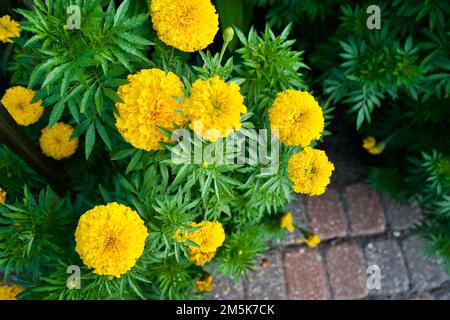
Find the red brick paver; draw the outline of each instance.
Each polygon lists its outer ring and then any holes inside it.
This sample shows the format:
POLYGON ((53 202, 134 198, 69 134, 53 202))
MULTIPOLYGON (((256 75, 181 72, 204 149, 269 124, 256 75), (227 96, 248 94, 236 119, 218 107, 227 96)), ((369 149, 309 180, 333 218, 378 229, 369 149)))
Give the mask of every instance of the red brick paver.
POLYGON ((324 240, 345 236, 347 232, 347 228, 343 209, 339 194, 336 189, 329 188, 324 195, 317 197, 311 197, 306 199, 307 214, 310 221, 310 225, 313 231, 318 234, 321 239, 324 240))
POLYGON ((318 248, 310 248, 295 241, 299 233, 292 233, 283 240, 273 244, 272 250, 259 258, 254 272, 249 276, 248 281, 241 281, 237 286, 231 281, 222 285, 218 282, 213 293, 208 296, 217 299, 299 299, 303 300, 350 299, 450 300, 450 279, 436 259, 425 259, 420 250, 422 241, 416 236, 411 236, 408 230, 421 216, 421 209, 410 211, 410 207, 397 204, 377 193, 369 190, 365 184, 353 184, 344 189, 342 197, 336 189, 331 188, 321 197, 299 197, 289 204, 289 209, 293 214, 296 225, 309 228, 320 236, 323 241, 318 248), (368 289, 366 267, 378 267, 381 278, 381 287, 368 289))
POLYGON ((251 300, 287 300, 286 291, 286 286, 283 271, 281 253, 278 251, 269 251, 260 259, 258 259, 258 266, 249 276, 247 287, 247 298, 251 300), (262 266, 262 259, 266 259, 267 266, 262 266), (268 285, 268 280, 271 283, 268 285))
POLYGON ((326 269, 321 255, 318 249, 301 248, 286 252, 284 256, 284 264, 287 288, 289 297, 290 299, 309 300, 324 300, 330 298, 330 293, 327 281, 326 269))
POLYGON ((369 190, 367 185, 363 184, 354 184, 349 186, 345 190, 345 196, 348 207, 348 215, 351 226, 351 235, 367 235, 385 232, 386 224, 380 198, 377 192, 369 190))
POLYGON ((332 294, 334 299, 362 299, 368 295, 367 283, 367 279, 365 270, 362 250, 356 242, 352 241, 342 243, 330 246, 326 251, 325 257, 332 294))
POLYGON ((391 230, 399 231, 408 229, 419 222, 423 218, 422 214, 422 210, 417 206, 413 207, 409 205, 403 204, 395 201, 390 198, 385 194, 381 194, 381 201, 385 209, 386 218, 388 223, 391 230))
POLYGON ((418 293, 414 294, 407 299, 408 300, 434 300, 434 298, 430 293, 426 292, 424 293, 418 293))

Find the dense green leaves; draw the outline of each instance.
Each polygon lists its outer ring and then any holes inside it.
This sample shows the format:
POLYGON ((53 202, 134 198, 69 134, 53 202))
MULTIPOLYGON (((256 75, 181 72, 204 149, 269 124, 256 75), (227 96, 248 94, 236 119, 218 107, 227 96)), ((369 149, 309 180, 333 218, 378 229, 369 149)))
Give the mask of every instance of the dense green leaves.
MULTIPOLYGON (((111 134, 105 112, 111 113, 114 108, 114 103, 121 100, 116 93, 117 87, 122 84, 128 73, 150 65, 145 53, 152 43, 139 31, 145 23, 148 27, 148 13, 136 15, 129 10, 131 1, 125 1, 115 10, 114 1, 110 1, 106 11, 102 5, 105 1, 95 0, 85 0, 77 2, 81 10, 81 30, 68 30, 66 24, 68 17, 65 7, 69 4, 59 0, 55 3, 37 2, 33 11, 19 9, 16 11, 26 18, 23 29, 29 32, 31 38, 23 45, 35 54, 32 62, 34 66, 27 85, 38 90, 38 95, 45 100, 50 94, 61 99, 46 99, 46 105, 51 111, 49 126, 68 115, 73 117, 78 125, 98 114, 97 122, 101 122, 96 128, 107 148, 111 148, 111 134), (69 105, 68 114, 64 108, 69 105)), ((93 129, 86 132, 90 134, 86 139, 86 155, 90 156, 92 143, 95 133, 93 129)), ((26 82, 26 78, 21 80, 17 66, 14 76, 17 82, 26 82)))
POLYGON ((244 91, 248 92, 246 97, 248 105, 251 111, 259 115, 263 115, 267 114, 267 109, 272 103, 275 97, 274 93, 283 91, 289 88, 303 90, 307 88, 301 72, 307 67, 302 61, 302 54, 304 53, 293 50, 294 40, 288 40, 288 37, 291 32, 292 25, 288 25, 279 36, 275 36, 272 30, 267 26, 264 32, 260 36, 254 28, 252 28, 247 38, 241 31, 236 30, 237 36, 244 47, 236 51, 240 54, 243 61, 243 66, 241 76, 244 81, 242 85, 244 91))
MULTIPOLYGON (((14 83, 23 82, 36 92, 36 102, 41 98, 46 111, 40 123, 27 132, 38 144, 39 130, 49 122, 50 127, 60 120, 74 125, 73 137, 79 137, 79 151, 72 157, 61 162, 61 175, 71 192, 57 195, 49 189, 34 198, 44 183, 33 184, 33 175, 23 163, 11 166, 16 159, 0 153, 0 172, 18 177, 5 179, 5 187, 13 189, 5 207, 0 205, 0 267, 8 277, 13 271, 27 289, 20 297, 28 299, 140 299, 195 298, 194 285, 207 271, 214 275, 232 276, 237 280, 252 270, 259 255, 267 249, 267 241, 282 234, 278 221, 293 191, 287 172, 287 159, 301 148, 282 147, 280 163, 259 163, 254 150, 250 151, 249 140, 258 134, 253 129, 268 128, 267 110, 277 93, 289 88, 307 90, 306 80, 302 72, 307 68, 302 60, 303 52, 296 51, 290 25, 277 35, 268 25, 262 33, 253 28, 248 35, 238 30, 235 42, 241 49, 224 60, 225 47, 220 52, 201 51, 196 57, 175 51, 157 40, 150 27, 147 1, 122 1, 116 9, 115 1, 86 0, 37 1, 33 10, 17 10, 23 17, 23 42, 12 55, 10 68, 14 83), (240 85, 249 112, 241 117, 245 145, 240 156, 244 162, 237 163, 238 151, 221 148, 189 131, 193 139, 187 157, 194 159, 196 147, 201 149, 201 159, 179 164, 170 159, 178 146, 175 141, 161 142, 162 150, 148 151, 135 149, 122 138, 115 125, 115 117, 119 116, 116 104, 123 102, 117 93, 119 86, 126 84, 128 74, 151 66, 176 73, 185 85, 185 97, 189 96, 193 81, 217 76, 240 85), (144 222, 149 233, 142 256, 127 274, 117 279, 98 275, 84 265, 76 251, 74 235, 80 215, 92 208, 107 202, 117 202, 128 206, 137 212, 144 222), (195 231, 189 224, 203 220, 220 221, 226 230, 225 244, 218 249, 216 257, 202 269, 189 261, 189 246, 198 247, 197 243, 175 237, 178 231, 195 231), (80 5, 82 17, 80 30, 66 28, 67 6, 73 3, 80 5), (82 286, 78 291, 67 287, 67 266, 80 266, 82 286), (30 185, 31 192, 25 187, 24 204, 17 200, 23 197, 15 191, 25 184, 30 185), (265 171, 271 164, 280 166, 272 172, 265 171), (218 159, 233 158, 233 163, 223 163, 218 159), (149 60, 149 45, 156 44, 149 60), (207 147, 211 152, 208 156, 203 153, 207 147)), ((267 138, 259 147, 268 149, 275 141, 268 129, 267 138)), ((329 122, 331 108, 328 100, 324 105, 324 112, 329 122)), ((161 133, 170 139, 173 131, 157 126, 161 133)), ((246 29, 243 12, 236 23, 246 29)), ((251 6, 252 0, 238 5, 251 6)))

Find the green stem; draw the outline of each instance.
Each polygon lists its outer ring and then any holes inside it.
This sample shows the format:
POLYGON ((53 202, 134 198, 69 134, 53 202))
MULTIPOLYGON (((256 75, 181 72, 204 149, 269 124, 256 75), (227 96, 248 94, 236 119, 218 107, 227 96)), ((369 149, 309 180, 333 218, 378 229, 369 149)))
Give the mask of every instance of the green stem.
POLYGON ((222 48, 219 58, 219 65, 220 67, 223 59, 223 57, 228 46, 229 42, 225 41, 222 47, 222 48))
POLYGON ((58 164, 49 164, 47 159, 39 152, 33 143, 17 124, 5 108, 1 102, 0 104, 0 141, 6 145, 17 154, 23 158, 36 172, 45 177, 55 186, 56 191, 64 193, 67 189, 67 187, 63 180, 62 170, 58 170, 58 164))

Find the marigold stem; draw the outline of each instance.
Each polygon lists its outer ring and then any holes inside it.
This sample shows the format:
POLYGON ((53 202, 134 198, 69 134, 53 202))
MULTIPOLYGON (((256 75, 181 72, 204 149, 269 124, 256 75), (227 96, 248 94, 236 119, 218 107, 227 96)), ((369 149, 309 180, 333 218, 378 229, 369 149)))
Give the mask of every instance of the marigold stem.
POLYGON ((47 160, 36 148, 33 143, 18 125, 0 101, 0 141, 2 142, 27 162, 36 172, 49 180, 54 185, 56 190, 60 192, 66 191, 67 187, 62 178, 61 170, 58 165, 53 163, 50 165, 47 160))

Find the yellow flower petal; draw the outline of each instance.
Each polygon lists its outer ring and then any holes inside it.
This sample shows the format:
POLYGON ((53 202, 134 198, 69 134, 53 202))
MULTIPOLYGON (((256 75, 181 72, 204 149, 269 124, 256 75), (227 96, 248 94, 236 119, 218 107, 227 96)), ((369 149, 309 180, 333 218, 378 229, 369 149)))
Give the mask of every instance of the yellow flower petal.
POLYGON ((281 219, 280 226, 281 224, 281 228, 283 228, 287 229, 290 233, 294 232, 295 228, 293 224, 292 212, 287 212, 281 219))
POLYGON ((6 191, 4 191, 0 186, 0 205, 3 204, 7 203, 6 202, 6 195, 7 195, 6 191))
POLYGON ((377 142, 375 138, 371 136, 364 138, 363 141, 363 148, 367 150, 368 150, 376 146, 377 142))
POLYGON ((0 301, 5 300, 16 300, 16 296, 21 293, 25 289, 20 286, 14 285, 0 285, 0 301))
POLYGON ((199 223, 192 223, 188 226, 193 227, 202 227, 188 234, 188 239, 198 245, 199 247, 188 245, 190 259, 193 263, 197 265, 202 266, 213 258, 218 248, 221 247, 225 239, 225 233, 222 224, 219 222, 215 222, 203 221, 199 223))
POLYGON ((310 247, 316 247, 321 241, 318 235, 315 234, 310 234, 306 240, 306 244, 310 247))
POLYGON ((196 291, 201 292, 208 292, 212 291, 213 287, 213 277, 210 275, 206 275, 206 276, 199 280, 197 280, 194 287, 196 291))
POLYGON ((9 38, 20 37, 21 30, 20 28, 20 24, 14 20, 13 21, 9 15, 5 15, 5 16, 0 17, 0 42, 7 43, 13 43, 13 41, 9 38))

